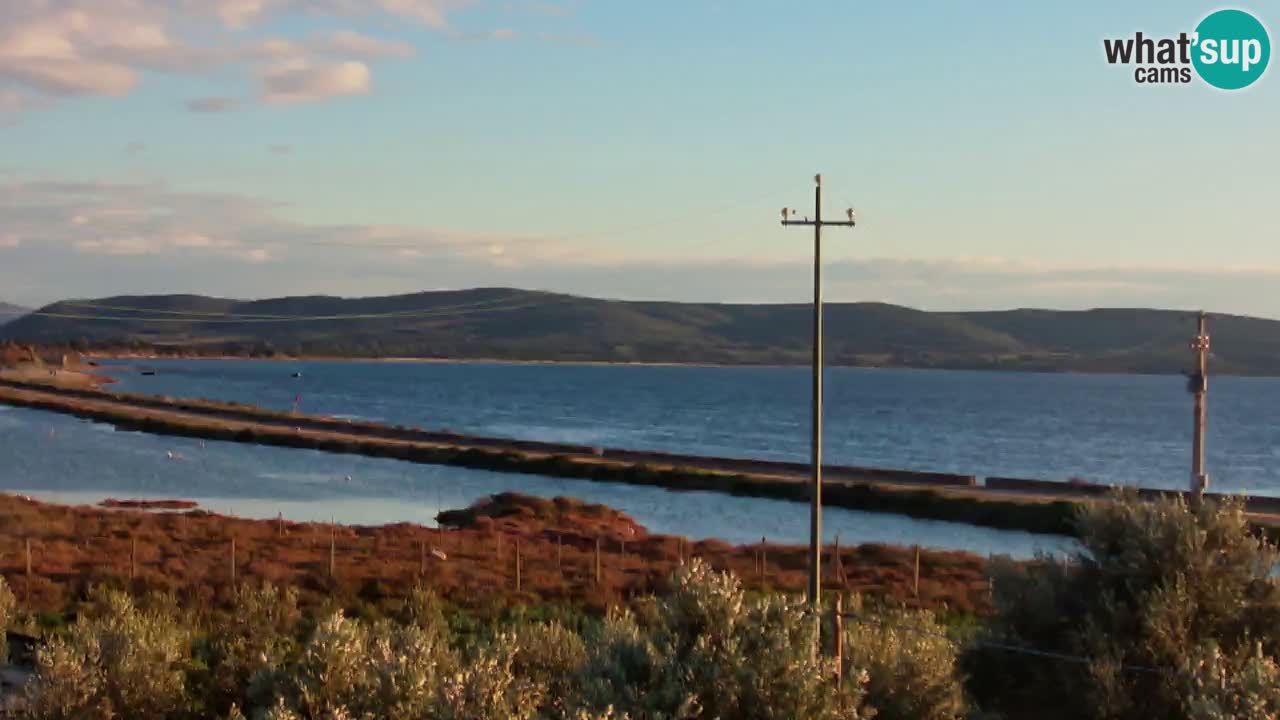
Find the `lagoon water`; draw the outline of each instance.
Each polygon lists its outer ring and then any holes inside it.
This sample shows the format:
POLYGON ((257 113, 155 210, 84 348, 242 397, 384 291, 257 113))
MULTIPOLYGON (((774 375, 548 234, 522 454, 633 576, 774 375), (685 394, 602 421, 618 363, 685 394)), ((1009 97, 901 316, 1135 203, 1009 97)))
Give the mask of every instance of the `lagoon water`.
MULTIPOLYGON (((104 370, 126 391, 233 400, 288 410, 299 397, 301 411, 484 434, 719 455, 801 460, 807 459, 808 375, 804 368, 738 368, 416 363, 202 361, 105 362, 104 370), (155 376, 138 374, 143 366, 157 369, 155 376)), ((190 497, 213 509, 242 515, 371 523, 403 520, 430 523, 439 507, 458 507, 492 491, 515 490, 546 496, 565 494, 616 506, 653 530, 745 542, 761 538, 798 543, 807 539, 807 508, 795 503, 520 475, 506 475, 372 458, 116 432, 113 427, 43 412, 0 407, 0 487, 65 502, 93 502, 105 496, 190 497)), ((833 368, 826 372, 826 456, 829 462, 925 470, 1182 487, 1188 471, 1191 404, 1181 378, 855 369, 833 368)), ((1214 378, 1210 386, 1208 460, 1214 489, 1280 495, 1280 379, 1214 378)), ((846 541, 912 543, 1021 556, 1062 545, 1053 538, 828 508, 825 535, 846 541)))

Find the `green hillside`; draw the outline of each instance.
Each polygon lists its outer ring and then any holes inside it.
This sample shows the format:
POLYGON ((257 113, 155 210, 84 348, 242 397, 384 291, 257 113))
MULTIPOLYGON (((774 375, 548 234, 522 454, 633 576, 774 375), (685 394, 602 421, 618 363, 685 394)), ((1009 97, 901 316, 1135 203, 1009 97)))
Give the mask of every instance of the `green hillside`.
MULTIPOLYGON (((314 296, 245 301, 186 295, 118 297, 58 302, 0 328, 0 338, 39 343, 139 349, 164 348, 176 352, 258 355, 271 354, 382 357, 486 358, 531 360, 804 364, 810 359, 811 307, 804 304, 731 304, 616 301, 500 288, 352 299, 314 296)), ((1180 372, 1190 364, 1187 343, 1195 329, 1193 313, 1137 309, 1075 311, 927 312, 882 303, 830 303, 826 313, 827 358, 832 364, 856 365, 1047 370, 1097 372, 1180 372)), ((1280 374, 1280 322, 1239 316, 1213 316, 1214 371, 1244 374, 1280 374)))

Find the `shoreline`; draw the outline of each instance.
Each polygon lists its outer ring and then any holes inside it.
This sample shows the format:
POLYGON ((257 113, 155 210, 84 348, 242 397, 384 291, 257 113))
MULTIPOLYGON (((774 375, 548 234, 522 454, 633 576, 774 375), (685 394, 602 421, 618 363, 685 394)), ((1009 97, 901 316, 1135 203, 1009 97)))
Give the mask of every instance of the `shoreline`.
MULTIPOLYGON (((84 355, 86 360, 195 361, 203 360, 269 362, 276 363, 305 362, 388 364, 459 364, 530 366, 632 367, 744 369, 810 369, 810 363, 752 363, 666 362, 592 360, 556 360, 477 358, 403 357, 363 357, 312 355, 293 357, 255 357, 236 355, 210 355, 190 354, 182 355, 90 353, 84 355)), ((1020 368, 923 366, 907 365, 853 365, 825 362, 824 369, 848 369, 874 371, 953 372, 1130 377, 1185 377, 1180 372, 1140 372, 1136 371, 1020 368)), ((1218 373, 1216 377, 1272 379, 1280 375, 1218 373)))

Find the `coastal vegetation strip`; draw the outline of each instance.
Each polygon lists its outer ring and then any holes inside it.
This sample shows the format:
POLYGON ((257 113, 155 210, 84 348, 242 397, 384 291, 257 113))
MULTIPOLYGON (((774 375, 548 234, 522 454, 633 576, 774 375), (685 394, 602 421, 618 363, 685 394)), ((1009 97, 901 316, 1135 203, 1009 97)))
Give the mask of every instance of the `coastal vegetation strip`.
MULTIPOLYGON (((200 607, 214 602, 236 582, 273 582, 298 588, 303 604, 314 606, 337 600, 350 603, 405 596, 417 583, 428 582, 437 595, 482 613, 515 604, 560 603, 597 613, 632 596, 659 591, 674 568, 696 557, 719 569, 733 571, 753 590, 798 592, 806 586, 807 547, 766 542, 741 545, 652 533, 628 516, 609 507, 566 498, 545 499, 506 493, 483 499, 469 508, 441 513, 439 529, 411 523, 365 526, 237 518, 198 510, 156 512, 54 504, 0 494, 0 573, 32 609, 61 612, 89 586, 128 587, 137 592, 166 591, 200 607)), ((985 560, 965 552, 921 550, 918 586, 915 581, 913 549, 868 544, 827 548, 826 582, 829 588, 850 590, 914 606, 972 612, 986 612, 985 560)))

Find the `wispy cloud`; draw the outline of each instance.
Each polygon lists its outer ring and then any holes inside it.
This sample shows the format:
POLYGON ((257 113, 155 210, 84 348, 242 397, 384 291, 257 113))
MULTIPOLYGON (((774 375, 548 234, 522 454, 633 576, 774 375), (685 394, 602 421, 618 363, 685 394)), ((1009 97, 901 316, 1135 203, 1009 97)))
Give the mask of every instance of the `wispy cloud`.
MULTIPOLYGON (((260 84, 260 98, 268 102, 302 102, 369 91, 371 70, 366 60, 412 58, 417 48, 403 41, 376 37, 350 29, 298 39, 251 40, 250 29, 284 16, 303 15, 385 27, 392 22, 412 24, 457 36, 450 18, 454 13, 474 4, 471 0, 308 0, 5 0, 0 3, 0 112, 28 110, 47 100, 79 96, 124 96, 135 90, 146 72, 197 75, 232 66, 248 68, 260 84), (291 68, 280 67, 286 58, 291 68)), ((194 112, 223 112, 240 108, 244 101, 228 97, 204 97, 187 101, 187 107, 194 112)), ((495 38, 507 37, 515 31, 500 28, 487 34, 495 38)))
POLYGON ((242 101, 235 98, 223 97, 208 97, 206 98, 199 98, 190 100, 185 103, 187 109, 193 112, 206 113, 218 113, 235 111, 242 107, 242 101))
MULTIPOLYGON (((629 299, 764 302, 808 302, 812 269, 804 255, 785 260, 732 256, 689 257, 644 255, 645 245, 612 246, 586 238, 560 240, 419 226, 303 223, 289 218, 281 205, 241 194, 181 192, 162 184, 67 181, 0 181, 0 288, 33 288, 6 299, 38 303, 69 295, 186 291, 253 297, 298 293, 382 294, 427 288, 507 285, 629 299)), ((827 298, 832 301, 882 301, 934 310, 1052 307, 1147 306, 1280 316, 1280 300, 1272 290, 1280 280, 1280 268, 1059 263, 1010 257, 870 258, 830 261, 825 272, 827 298)))
POLYGON ((411 58, 416 54, 415 48, 406 42, 384 40, 350 31, 338 31, 322 37, 313 44, 320 51, 328 54, 351 58, 378 58, 382 57, 411 58))
POLYGON ((259 79, 259 96, 264 102, 272 104, 293 104, 313 102, 339 96, 368 94, 371 89, 371 74, 368 66, 363 62, 351 61, 338 63, 312 64, 306 61, 298 61, 275 66, 264 71, 259 79))

